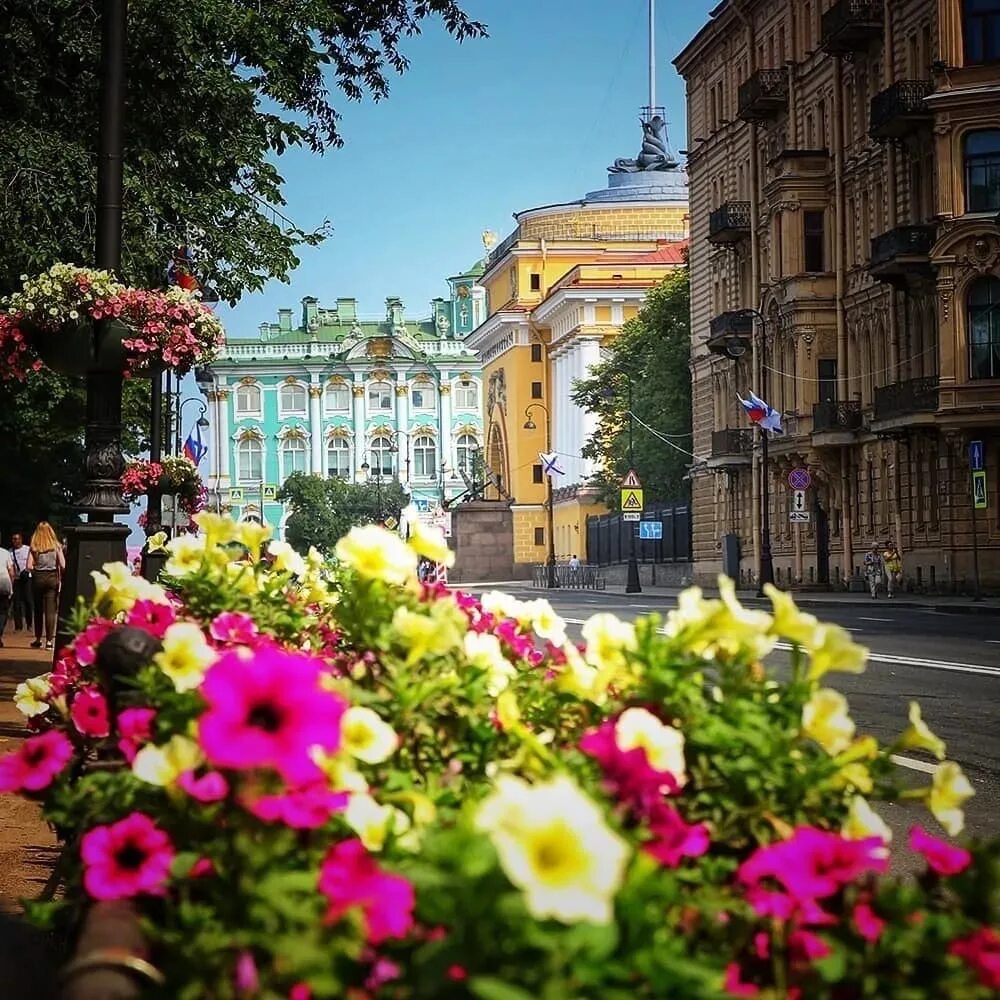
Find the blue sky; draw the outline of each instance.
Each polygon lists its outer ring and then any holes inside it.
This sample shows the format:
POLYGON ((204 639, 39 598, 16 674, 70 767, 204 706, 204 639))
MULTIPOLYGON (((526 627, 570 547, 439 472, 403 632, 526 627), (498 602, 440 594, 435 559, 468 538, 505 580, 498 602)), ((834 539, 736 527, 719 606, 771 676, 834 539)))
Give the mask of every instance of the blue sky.
MULTIPOLYGON (((234 310, 219 310, 231 337, 253 336, 262 321, 276 321, 279 306, 297 307, 303 295, 317 295, 323 303, 344 295, 357 298, 362 316, 381 316, 387 295, 400 295, 410 317, 425 316, 430 298, 447 293, 443 280, 482 256, 481 231, 492 228, 501 239, 513 228, 512 212, 575 198, 606 185, 606 168, 616 156, 635 156, 639 148, 638 108, 647 102, 647 0, 465 0, 464 9, 489 25, 490 38, 457 45, 437 22, 428 22, 424 34, 403 44, 412 68, 393 82, 387 101, 339 102, 345 146, 319 157, 297 150, 279 159, 289 203, 284 213, 305 229, 330 219, 334 235, 319 248, 306 250, 290 285, 272 281, 263 293, 246 296, 234 310)), ((684 88, 670 61, 703 24, 718 0, 660 0, 657 6, 657 101, 666 107, 674 151, 685 147, 684 88)))

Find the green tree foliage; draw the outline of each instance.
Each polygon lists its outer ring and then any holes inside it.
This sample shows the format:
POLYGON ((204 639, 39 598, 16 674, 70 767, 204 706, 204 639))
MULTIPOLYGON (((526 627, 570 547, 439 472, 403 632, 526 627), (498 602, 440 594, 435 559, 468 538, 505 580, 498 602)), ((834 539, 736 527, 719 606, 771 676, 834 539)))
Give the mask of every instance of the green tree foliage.
POLYGON ((408 497, 397 479, 357 484, 338 478, 325 479, 319 476, 303 473, 293 473, 285 481, 276 498, 288 504, 290 511, 285 530, 286 540, 297 550, 305 554, 312 545, 325 554, 332 552, 336 542, 354 526, 385 521, 392 518, 398 521, 401 512, 408 502, 408 497))
MULTIPOLYGON (((299 227, 279 213, 285 202, 277 159, 292 146, 319 152, 342 144, 336 102, 388 95, 390 78, 409 66, 399 44, 435 18, 458 40, 484 36, 485 26, 467 17, 454 0, 189 0, 183 3, 130 0, 127 46, 122 279, 139 286, 160 286, 173 248, 186 243, 196 248, 199 272, 231 303, 274 278, 286 280, 298 263, 298 250, 322 241, 328 229, 320 219, 299 227)), ((101 21, 101 4, 76 0, 8 0, 0 5, 0 207, 0 296, 18 288, 20 274, 40 272, 58 260, 94 264, 101 21)), ((81 475, 82 461, 83 395, 70 381, 52 376, 0 391, 0 493, 8 503, 16 494, 27 517, 65 505, 81 475)), ((148 383, 137 382, 128 393, 148 395, 148 383)), ((148 423, 141 400, 131 415, 148 423)), ((132 422, 128 429, 134 440, 144 423, 132 422)))
POLYGON ((590 376, 577 382, 571 395, 575 402, 600 416, 598 428, 586 444, 582 454, 598 461, 607 502, 617 507, 619 481, 628 468, 629 386, 631 382, 634 423, 634 463, 646 492, 646 502, 686 499, 690 491, 685 476, 691 461, 691 408, 689 292, 689 273, 686 268, 668 276, 650 292, 640 313, 627 323, 590 376), (643 427, 643 423, 666 437, 682 451, 678 451, 643 427))

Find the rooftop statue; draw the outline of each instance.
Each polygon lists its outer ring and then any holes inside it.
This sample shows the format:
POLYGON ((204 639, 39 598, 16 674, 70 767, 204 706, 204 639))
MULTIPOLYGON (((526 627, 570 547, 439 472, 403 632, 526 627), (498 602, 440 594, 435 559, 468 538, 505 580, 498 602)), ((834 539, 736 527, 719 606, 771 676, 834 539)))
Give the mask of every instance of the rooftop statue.
POLYGON ((650 171, 664 171, 676 168, 679 164, 669 149, 665 121, 659 114, 648 120, 639 119, 643 132, 642 146, 637 159, 618 158, 609 169, 609 173, 626 173, 650 171))

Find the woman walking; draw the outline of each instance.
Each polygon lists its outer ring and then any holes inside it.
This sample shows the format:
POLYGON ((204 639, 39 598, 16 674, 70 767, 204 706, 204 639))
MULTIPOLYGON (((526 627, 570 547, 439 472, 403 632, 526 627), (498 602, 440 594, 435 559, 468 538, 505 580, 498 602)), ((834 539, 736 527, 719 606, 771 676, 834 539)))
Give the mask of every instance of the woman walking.
POLYGON ((883 570, 883 563, 877 542, 873 542, 869 551, 864 556, 864 571, 872 599, 876 599, 878 595, 878 589, 882 582, 883 570))
POLYGON ((34 602, 34 622, 35 640, 31 644, 32 648, 40 648, 42 644, 42 632, 44 623, 45 649, 52 649, 55 632, 58 596, 62 573, 65 569, 65 559, 62 548, 54 531, 48 522, 41 520, 31 538, 28 568, 32 574, 32 586, 34 602))

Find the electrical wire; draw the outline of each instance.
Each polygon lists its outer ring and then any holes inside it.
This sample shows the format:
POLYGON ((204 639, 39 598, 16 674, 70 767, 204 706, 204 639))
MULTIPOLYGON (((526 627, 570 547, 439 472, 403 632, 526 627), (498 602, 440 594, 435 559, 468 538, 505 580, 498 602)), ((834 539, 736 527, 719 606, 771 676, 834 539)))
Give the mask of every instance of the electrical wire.
MULTIPOLYGON (((785 377, 791 378, 799 381, 817 383, 832 381, 831 379, 819 379, 795 373, 791 373, 769 365, 762 365, 763 370, 785 377)), ((893 373, 892 365, 884 368, 862 373, 848 375, 848 381, 858 380, 885 374, 893 373)), ((900 366, 937 352, 937 348, 932 347, 926 350, 910 356, 906 359, 899 362, 900 366)))

